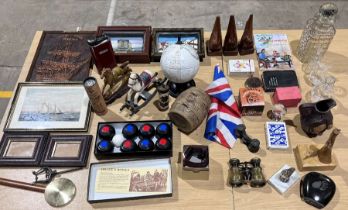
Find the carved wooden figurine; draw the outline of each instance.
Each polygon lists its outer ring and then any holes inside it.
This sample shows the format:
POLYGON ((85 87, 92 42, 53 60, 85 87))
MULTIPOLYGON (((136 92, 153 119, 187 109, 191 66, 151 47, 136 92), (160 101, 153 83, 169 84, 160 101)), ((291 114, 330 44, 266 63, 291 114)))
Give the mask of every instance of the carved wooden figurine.
POLYGON ((221 17, 217 16, 215 21, 213 29, 209 40, 207 41, 206 46, 207 55, 210 56, 221 56, 222 54, 222 42, 221 27, 220 18, 221 17))
POLYGON ((252 13, 249 17, 249 18, 246 23, 244 31, 240 41, 238 45, 239 54, 241 55, 245 55, 254 53, 254 49, 253 32, 253 17, 252 13))
POLYGON ((133 73, 131 73, 131 74, 128 81, 128 87, 130 88, 127 94, 126 100, 124 104, 120 109, 121 112, 124 108, 126 108, 131 111, 130 116, 131 116, 136 113, 142 108, 148 104, 155 95, 157 93, 158 77, 157 79, 158 72, 154 73, 148 70, 144 70, 141 74, 133 73), (142 99, 142 103, 139 103, 141 99, 142 99))
POLYGON ((336 167, 337 161, 335 156, 332 152, 332 148, 334 143, 337 136, 340 132, 340 129, 334 128, 327 142, 323 145, 315 145, 301 144, 296 147, 294 151, 296 160, 299 170, 309 170, 313 171, 318 170, 332 170, 336 167))
POLYGON ((109 104, 126 93, 128 91, 129 87, 127 86, 128 80, 129 77, 132 70, 128 65, 130 61, 126 61, 119 66, 117 66, 112 69, 108 68, 104 68, 101 73, 101 79, 105 80, 104 81, 104 84, 102 90, 102 94, 107 104, 109 104))
POLYGON ((233 15, 230 16, 230 17, 228 26, 225 38, 224 40, 223 53, 226 56, 234 56, 238 55, 238 44, 237 33, 236 28, 235 19, 233 15))

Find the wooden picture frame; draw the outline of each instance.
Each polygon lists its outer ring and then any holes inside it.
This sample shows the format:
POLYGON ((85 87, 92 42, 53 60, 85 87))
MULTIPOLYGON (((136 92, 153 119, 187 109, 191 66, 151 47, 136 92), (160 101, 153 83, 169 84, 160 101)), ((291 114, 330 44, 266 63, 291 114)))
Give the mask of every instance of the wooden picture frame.
POLYGON ((23 133, 17 132, 11 133, 4 133, 2 139, 0 143, 0 166, 31 166, 35 167, 39 166, 46 144, 47 140, 48 133, 32 132, 27 132, 23 133))
POLYGON ((19 83, 16 90, 4 130, 8 131, 79 131, 84 132, 88 131, 89 122, 91 109, 88 96, 82 83, 78 82, 71 82, 69 83, 19 83))
POLYGON ((93 136, 91 135, 50 135, 48 141, 41 163, 41 166, 60 167, 85 167, 87 164, 91 143, 93 136))
POLYGON ((97 30, 97 36, 104 35, 109 37, 111 41, 115 54, 116 62, 121 63, 128 61, 131 63, 150 63, 150 59, 151 55, 150 56, 151 40, 151 26, 99 26, 97 30), (132 44, 137 47, 132 48, 132 44))
POLYGON ((183 43, 186 43, 193 46, 197 51, 200 61, 202 61, 205 56, 204 39, 204 28, 153 28, 152 35, 152 46, 151 57, 153 62, 159 62, 163 51, 168 45, 176 43, 179 37, 183 43), (161 42, 161 35, 163 40, 161 42))
POLYGON ((96 32, 94 31, 68 32, 58 31, 43 31, 39 44, 29 70, 26 80, 28 82, 52 82, 75 81, 82 81, 89 76, 92 62, 92 58, 89 47, 87 43, 87 39, 94 39, 96 32))

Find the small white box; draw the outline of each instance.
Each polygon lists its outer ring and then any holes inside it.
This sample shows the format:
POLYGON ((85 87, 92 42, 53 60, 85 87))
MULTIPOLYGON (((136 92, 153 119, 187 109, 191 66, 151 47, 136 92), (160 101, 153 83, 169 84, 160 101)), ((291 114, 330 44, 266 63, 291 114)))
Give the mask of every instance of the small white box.
POLYGON ((281 194, 283 195, 285 193, 301 178, 298 172, 295 170, 290 177, 288 182, 284 183, 285 182, 280 181, 279 177, 283 169, 288 169, 291 167, 288 165, 284 165, 281 169, 276 172, 268 181, 269 184, 274 188, 281 194))
POLYGON ((229 71, 229 75, 245 75, 249 73, 253 74, 255 71, 254 61, 250 59, 240 59, 236 60, 233 59, 229 60, 229 64, 228 67, 229 71))
POLYGON ((266 122, 265 126, 266 134, 267 148, 270 149, 288 149, 289 147, 289 141, 286 126, 287 125, 283 122, 279 122, 273 121, 271 122, 266 122))

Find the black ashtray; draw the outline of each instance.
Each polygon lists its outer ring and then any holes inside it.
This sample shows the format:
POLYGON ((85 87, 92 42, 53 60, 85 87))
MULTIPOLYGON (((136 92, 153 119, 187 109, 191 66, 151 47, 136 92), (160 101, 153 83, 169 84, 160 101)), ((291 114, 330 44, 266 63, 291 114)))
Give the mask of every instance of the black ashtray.
POLYGON ((195 171, 208 171, 209 169, 209 151, 208 146, 202 145, 184 145, 183 148, 183 168, 184 170, 195 171))
POLYGON ((124 157, 151 156, 163 156, 168 157, 172 156, 172 122, 168 120, 161 120, 159 121, 137 121, 129 122, 131 121, 117 122, 102 122, 98 123, 94 153, 97 159, 109 159, 113 157, 124 157))

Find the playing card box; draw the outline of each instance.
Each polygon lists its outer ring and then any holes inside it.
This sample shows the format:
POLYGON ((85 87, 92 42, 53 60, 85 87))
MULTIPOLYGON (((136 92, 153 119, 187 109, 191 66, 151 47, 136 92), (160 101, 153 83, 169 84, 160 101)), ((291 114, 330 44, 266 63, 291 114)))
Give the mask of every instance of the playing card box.
POLYGON ((286 126, 287 125, 283 122, 266 122, 265 126, 266 134, 267 148, 270 149, 288 149, 289 147, 289 141, 286 126))

